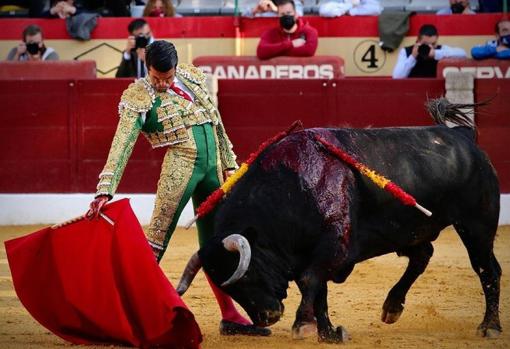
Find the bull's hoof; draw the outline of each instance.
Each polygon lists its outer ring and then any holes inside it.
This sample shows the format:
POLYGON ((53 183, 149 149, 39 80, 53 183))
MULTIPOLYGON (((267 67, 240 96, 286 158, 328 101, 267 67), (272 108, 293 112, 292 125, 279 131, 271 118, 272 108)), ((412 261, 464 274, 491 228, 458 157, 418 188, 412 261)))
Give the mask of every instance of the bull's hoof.
POLYGON ((403 302, 397 301, 393 301, 393 299, 389 297, 388 297, 384 303, 382 312, 381 317, 381 321, 382 321, 387 324, 391 324, 396 322, 400 317, 404 309, 404 305, 403 302))
POLYGON ((395 323, 400 317, 402 313, 402 311, 398 312, 389 312, 385 310, 383 310, 381 317, 381 319, 384 323, 389 324, 395 323))
POLYGON ((307 323, 303 323, 298 325, 294 325, 292 329, 292 339, 299 340, 305 339, 305 338, 317 335, 317 326, 316 322, 311 322, 307 323))
POLYGON ((490 339, 495 339, 499 337, 502 331, 501 326, 497 325, 490 326, 482 323, 479 327, 478 325, 477 333, 479 336, 484 337, 490 339))
POLYGON ((319 334, 318 338, 319 342, 332 343, 342 343, 347 342, 350 338, 350 336, 346 330, 343 326, 340 326, 335 329, 331 328, 329 332, 323 333, 319 333, 319 334))

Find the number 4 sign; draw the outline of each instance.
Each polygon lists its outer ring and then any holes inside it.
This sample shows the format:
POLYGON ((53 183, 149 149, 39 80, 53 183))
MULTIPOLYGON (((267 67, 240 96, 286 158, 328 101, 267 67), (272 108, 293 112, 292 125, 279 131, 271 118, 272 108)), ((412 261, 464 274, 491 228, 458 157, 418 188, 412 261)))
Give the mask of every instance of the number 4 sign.
POLYGON ((366 73, 374 73, 380 70, 384 65, 386 58, 386 52, 380 49, 377 41, 373 40, 364 40, 357 45, 354 51, 354 62, 358 69, 366 73))

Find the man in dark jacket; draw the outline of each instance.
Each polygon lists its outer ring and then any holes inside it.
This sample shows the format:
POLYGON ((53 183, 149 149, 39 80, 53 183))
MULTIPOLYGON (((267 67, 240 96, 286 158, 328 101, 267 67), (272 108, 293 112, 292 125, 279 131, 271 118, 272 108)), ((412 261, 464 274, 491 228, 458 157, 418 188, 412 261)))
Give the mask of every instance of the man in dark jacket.
POLYGON ((438 61, 444 58, 466 58, 466 53, 462 48, 450 47, 446 45, 439 45, 438 42, 439 35, 436 27, 430 24, 425 24, 420 28, 418 37, 415 44, 401 49, 392 75, 394 79, 409 78, 415 78, 436 77, 437 65, 438 61))
POLYGON ((257 49, 257 55, 259 59, 268 59, 279 56, 294 56, 309 57, 314 55, 318 44, 318 35, 317 30, 301 19, 296 12, 295 8, 295 4, 293 0, 280 0, 277 4, 280 26, 270 29, 263 33, 257 49))
POLYGON ((146 46, 154 41, 149 24, 143 19, 139 18, 132 21, 128 26, 129 35, 126 47, 122 55, 122 60, 116 74, 116 77, 132 77, 139 78, 147 76, 147 69, 145 63, 145 50, 146 46))

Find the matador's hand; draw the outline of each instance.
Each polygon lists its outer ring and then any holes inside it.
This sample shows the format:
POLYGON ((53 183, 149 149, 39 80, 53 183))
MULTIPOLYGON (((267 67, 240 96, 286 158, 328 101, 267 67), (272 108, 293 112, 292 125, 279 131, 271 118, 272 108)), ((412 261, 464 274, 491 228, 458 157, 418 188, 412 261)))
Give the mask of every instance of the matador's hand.
POLYGON ((86 214, 87 219, 91 220, 99 217, 99 214, 104 205, 108 202, 109 198, 109 197, 105 195, 101 195, 97 197, 90 203, 90 207, 86 214))
POLYGON ((235 170, 225 170, 223 174, 224 174, 224 180, 226 180, 232 175, 235 173, 235 170))

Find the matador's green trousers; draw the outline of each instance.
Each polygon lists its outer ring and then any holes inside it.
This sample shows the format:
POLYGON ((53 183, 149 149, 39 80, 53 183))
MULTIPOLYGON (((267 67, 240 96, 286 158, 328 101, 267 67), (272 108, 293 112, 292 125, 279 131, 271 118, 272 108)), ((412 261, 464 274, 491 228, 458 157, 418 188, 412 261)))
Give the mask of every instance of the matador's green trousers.
MULTIPOLYGON (((201 203, 215 190, 222 184, 223 175, 219 161, 219 151, 215 131, 210 123, 193 126, 188 130, 190 140, 169 147, 165 155, 157 190, 155 205, 149 228, 146 234, 149 242, 159 262, 163 256, 183 209, 191 197, 195 208, 201 203)), ((199 243, 201 247, 213 234, 214 212, 212 212, 205 217, 197 221, 199 243)))

